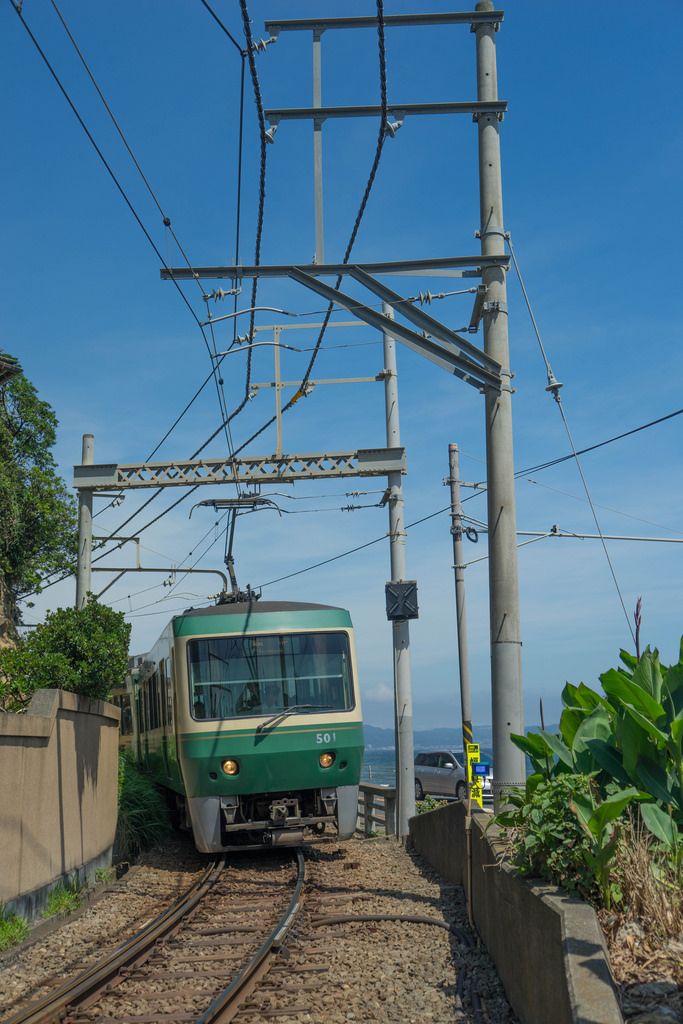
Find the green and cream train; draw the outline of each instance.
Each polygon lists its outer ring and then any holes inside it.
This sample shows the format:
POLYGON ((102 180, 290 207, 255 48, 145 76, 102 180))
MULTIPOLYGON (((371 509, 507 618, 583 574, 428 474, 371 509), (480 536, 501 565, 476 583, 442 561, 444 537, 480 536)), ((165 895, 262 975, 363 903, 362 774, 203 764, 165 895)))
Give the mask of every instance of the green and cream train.
POLYGON ((128 682, 132 695, 133 748, 166 792, 202 853, 300 843, 305 839, 327 835, 345 839, 354 835, 363 751, 363 729, 352 623, 347 610, 316 604, 253 601, 192 609, 173 618, 149 654, 138 660, 128 682))

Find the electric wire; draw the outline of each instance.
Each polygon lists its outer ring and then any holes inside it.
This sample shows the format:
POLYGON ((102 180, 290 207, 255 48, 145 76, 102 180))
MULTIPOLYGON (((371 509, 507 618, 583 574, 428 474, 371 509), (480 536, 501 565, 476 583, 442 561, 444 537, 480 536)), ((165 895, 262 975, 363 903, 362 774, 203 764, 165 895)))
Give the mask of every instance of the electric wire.
MULTIPOLYGON (((247 0, 239 0, 242 17, 250 75, 256 108, 260 142, 259 163, 258 204, 256 227, 254 265, 260 266, 266 192, 267 158, 267 140, 264 110, 256 62, 247 0)), ((240 414, 249 400, 252 368, 252 352, 248 352, 244 396, 227 419, 230 421, 240 414)), ((252 284, 250 307, 255 308, 258 289, 258 277, 254 277, 252 284)), ((249 337, 253 335, 256 312, 252 311, 250 318, 249 337)))
MULTIPOLYGON (((165 269, 169 271, 169 267, 125 190, 85 122, 56 71, 23 16, 21 5, 15 0, 9 0, 35 48, 117 189, 155 254, 165 269)), ((187 263, 191 266, 181 245, 171 227, 170 219, 165 214, 149 182, 134 155, 116 118, 111 110, 67 24, 55 2, 50 0, 68 36, 139 173, 159 211, 166 227, 171 229, 174 239, 187 263)), ((211 350, 205 331, 194 309, 176 280, 172 281, 179 295, 199 328, 210 358, 211 350)), ((225 404, 221 399, 215 363, 212 359, 212 375, 216 381, 220 408, 224 417, 225 404)), ((229 434, 229 424, 225 423, 226 439, 230 453, 232 454, 232 446, 229 434)), ((159 490, 138 510, 137 514, 159 495, 159 490)), ((113 532, 118 532, 134 517, 130 518, 113 532)))
POLYGON ((571 449, 572 453, 586 496, 614 585, 632 640, 636 642, 635 634, 610 555, 602 531, 584 471, 572 435, 561 398, 560 389, 562 385, 557 382, 543 344, 540 332, 522 276, 510 235, 506 234, 506 239, 521 288, 545 366, 548 384, 547 389, 557 405, 571 449))
POLYGON ((245 52, 238 41, 208 3, 207 0, 200 0, 200 1, 206 10, 239 52, 242 58, 246 56, 245 52))
MULTIPOLYGON (((290 579, 341 559, 377 544, 391 536, 388 531, 381 535, 362 544, 304 568, 258 585, 254 589, 259 591, 268 586, 290 579)), ((425 516, 405 526, 405 530, 413 528, 446 512, 451 512, 451 504, 425 516)), ((463 499, 463 503, 476 497, 476 494, 463 499)))
MULTIPOLYGON (((629 430, 618 434, 599 442, 577 450, 576 455, 580 456, 599 449, 607 445, 620 440, 677 417, 683 414, 683 407, 670 413, 647 422, 629 430)), ((517 477, 551 468, 564 462, 575 458, 574 452, 517 471, 514 475, 517 477)))
MULTIPOLYGON (((376 0, 381 107, 380 122, 375 152, 366 185, 342 261, 344 265, 348 264, 374 183, 386 140, 387 106, 387 78, 383 0, 376 0)), ((282 407, 282 415, 293 407, 303 394, 316 362, 335 303, 330 302, 325 313, 323 323, 310 360, 297 391, 282 407)), ((256 74, 246 0, 240 0, 249 52, 250 65, 253 69, 252 78, 256 95, 258 79, 256 74)), ((277 417, 273 416, 236 449, 235 455, 243 450, 275 422, 277 417)), ((251 376, 251 350, 247 368, 247 387, 244 400, 232 415, 232 419, 242 409, 248 400, 251 376)), ((259 92, 256 99, 262 134, 262 149, 265 148, 265 121, 259 92)), ((254 295, 258 278, 254 277, 251 306, 255 306, 254 295)), ((219 427, 207 441, 204 448, 216 437, 223 427, 219 427)), ((338 275, 334 288, 339 289, 344 275, 338 275)), ((253 334, 253 313, 248 336, 253 334)))

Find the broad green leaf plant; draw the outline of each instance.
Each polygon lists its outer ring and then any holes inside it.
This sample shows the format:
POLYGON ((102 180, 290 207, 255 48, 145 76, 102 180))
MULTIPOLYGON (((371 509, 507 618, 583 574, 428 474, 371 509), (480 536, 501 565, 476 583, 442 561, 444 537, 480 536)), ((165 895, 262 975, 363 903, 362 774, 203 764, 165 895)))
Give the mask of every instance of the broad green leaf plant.
POLYGON ((567 805, 586 839, 581 855, 591 870, 605 905, 610 906, 609 864, 614 854, 619 821, 630 804, 636 805, 642 825, 665 847, 680 881, 683 858, 683 639, 677 664, 667 667, 661 664, 658 651, 647 648, 639 658, 621 650, 621 665, 601 674, 602 694, 583 683, 577 686, 567 682, 562 694, 563 707, 558 735, 544 730, 524 736, 512 735, 512 739, 527 756, 533 769, 524 789, 511 797, 511 810, 499 816, 499 822, 506 828, 520 828, 522 808, 538 803, 538 791, 552 790, 562 780, 562 789, 572 793, 567 805))

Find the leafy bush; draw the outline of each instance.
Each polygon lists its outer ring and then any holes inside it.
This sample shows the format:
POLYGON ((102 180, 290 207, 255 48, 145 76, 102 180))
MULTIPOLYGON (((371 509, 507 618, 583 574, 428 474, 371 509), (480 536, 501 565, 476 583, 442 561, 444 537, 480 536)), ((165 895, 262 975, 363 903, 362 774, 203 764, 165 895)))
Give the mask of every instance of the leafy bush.
POLYGON ((432 796, 426 795, 422 801, 416 801, 416 813, 421 814, 445 806, 447 802, 442 800, 438 800, 432 796))
POLYGON ((548 780, 537 779, 525 793, 519 792, 510 795, 511 808, 499 814, 496 819, 501 828, 501 838, 506 842, 510 861, 521 874, 528 877, 545 878, 588 899, 595 893, 595 880, 586 860, 589 849, 588 840, 569 804, 576 794, 587 796, 590 788, 590 779, 585 776, 562 775, 548 780))
POLYGON ((608 909, 619 889, 610 878, 610 869, 628 818, 626 811, 633 804, 631 815, 638 829, 645 828, 657 842, 652 845, 651 871, 668 872, 680 884, 683 862, 683 639, 678 663, 668 668, 660 664, 658 652, 647 649, 639 659, 622 650, 622 666, 600 675, 604 695, 581 683, 578 687, 567 682, 562 694, 563 708, 558 735, 544 731, 511 738, 528 756, 534 769, 523 790, 509 796, 511 810, 497 817, 509 840, 512 859, 522 871, 535 873, 587 895, 586 872, 592 876, 594 890, 608 909), (571 825, 569 847, 577 856, 567 859, 567 843, 554 851, 545 843, 549 838, 559 840, 562 816, 571 825), (556 794, 565 794, 566 808, 557 807, 556 794), (577 827, 582 841, 575 845, 577 827))
POLYGON ((122 859, 133 859, 144 849, 161 841, 170 831, 169 813, 164 799, 148 776, 137 767, 129 751, 122 751, 119 756, 118 795, 119 803, 116 842, 119 855, 122 859))
POLYGON ((17 643, 15 648, 0 651, 0 710, 15 711, 24 709, 35 690, 42 688, 61 688, 92 699, 106 699, 114 686, 119 685, 126 673, 130 625, 125 622, 124 615, 92 599, 81 609, 63 608, 47 614, 46 621, 17 643))
POLYGON ((21 942, 28 936, 29 930, 28 925, 25 919, 15 914, 6 912, 4 908, 0 907, 0 952, 1 952, 21 942))
POLYGON ((42 914, 42 918, 49 918, 62 913, 69 913, 77 910, 81 903, 81 896, 78 888, 74 886, 70 886, 60 883, 48 893, 47 907, 42 914))
POLYGON ((605 696, 582 683, 578 687, 567 683, 562 694, 564 709, 561 716, 559 736, 545 732, 513 737, 514 742, 530 757, 535 773, 545 778, 565 773, 593 774, 602 798, 621 789, 635 788, 642 803, 641 812, 644 823, 657 838, 677 849, 679 831, 683 824, 683 640, 678 663, 668 668, 660 664, 658 652, 647 648, 639 660, 622 650, 623 667, 609 670, 600 677, 605 696))

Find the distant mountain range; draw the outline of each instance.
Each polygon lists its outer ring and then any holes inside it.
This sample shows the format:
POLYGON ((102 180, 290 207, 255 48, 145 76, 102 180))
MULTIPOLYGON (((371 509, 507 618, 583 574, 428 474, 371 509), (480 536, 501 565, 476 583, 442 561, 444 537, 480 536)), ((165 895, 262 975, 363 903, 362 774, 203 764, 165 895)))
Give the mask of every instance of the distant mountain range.
MULTIPOLYGON (((432 750, 445 749, 462 750, 462 729, 452 728, 434 728, 426 730, 415 730, 414 735, 415 750, 432 750)), ((378 750, 394 748, 394 730, 365 724, 364 728, 366 748, 378 750)), ((484 747, 490 749, 492 744, 492 729, 489 724, 475 728, 474 740, 484 747)), ((526 726, 526 731, 540 731, 540 725, 526 726)), ((549 732, 557 732, 557 725, 551 724, 546 727, 549 732)))

